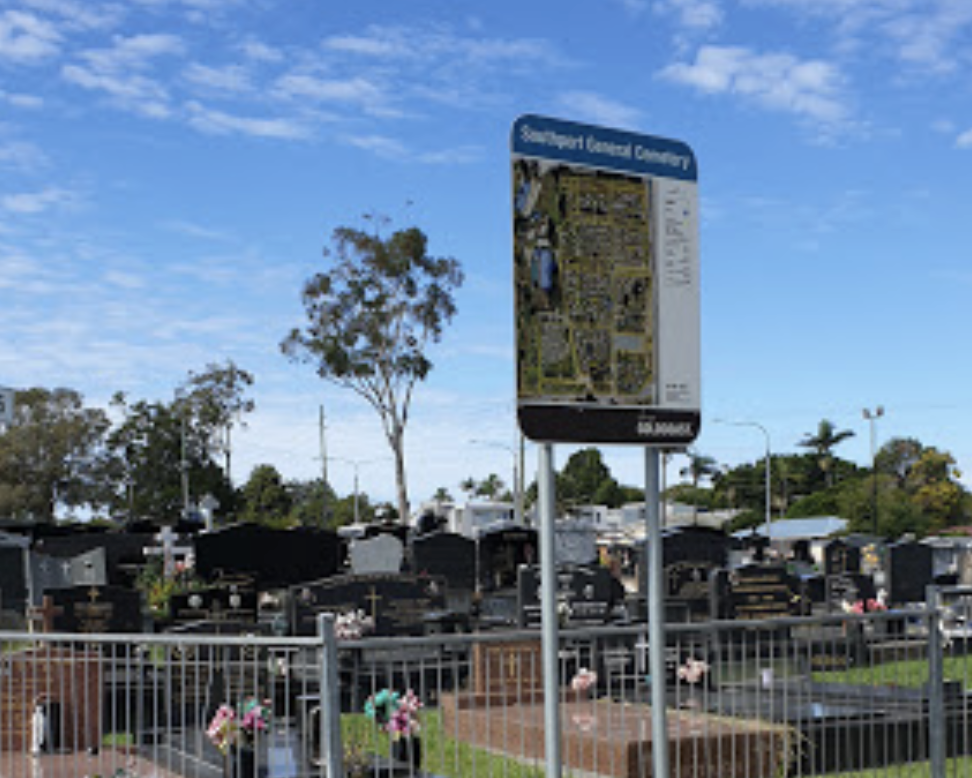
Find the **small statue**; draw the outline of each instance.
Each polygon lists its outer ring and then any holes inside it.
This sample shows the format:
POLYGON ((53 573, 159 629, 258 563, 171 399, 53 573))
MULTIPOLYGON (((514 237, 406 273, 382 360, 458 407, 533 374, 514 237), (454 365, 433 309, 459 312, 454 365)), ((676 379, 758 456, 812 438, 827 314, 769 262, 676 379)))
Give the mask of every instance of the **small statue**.
POLYGON ((39 703, 35 705, 31 720, 31 752, 35 757, 45 750, 46 741, 47 723, 44 707, 39 703))

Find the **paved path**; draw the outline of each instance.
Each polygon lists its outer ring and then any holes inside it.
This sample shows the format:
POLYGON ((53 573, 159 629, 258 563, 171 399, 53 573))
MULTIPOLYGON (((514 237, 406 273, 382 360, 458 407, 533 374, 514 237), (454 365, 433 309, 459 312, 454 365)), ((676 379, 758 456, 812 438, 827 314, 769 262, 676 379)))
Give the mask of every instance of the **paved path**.
POLYGON ((123 778, 180 778, 194 774, 193 770, 182 771, 182 765, 171 765, 177 772, 162 767, 144 758, 109 748, 94 756, 84 753, 56 754, 46 754, 35 757, 25 754, 0 754, 0 778, 96 778, 123 778))

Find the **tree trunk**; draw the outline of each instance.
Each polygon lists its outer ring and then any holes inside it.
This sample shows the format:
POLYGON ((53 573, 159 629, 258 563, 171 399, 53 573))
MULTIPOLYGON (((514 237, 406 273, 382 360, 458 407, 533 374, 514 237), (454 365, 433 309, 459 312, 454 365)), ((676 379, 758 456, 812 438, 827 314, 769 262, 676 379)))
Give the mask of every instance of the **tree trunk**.
POLYGON ((409 503, 406 477, 404 443, 404 427, 396 421, 394 429, 393 445, 397 498, 397 504, 399 516, 399 521, 403 524, 407 524, 409 519, 409 503))

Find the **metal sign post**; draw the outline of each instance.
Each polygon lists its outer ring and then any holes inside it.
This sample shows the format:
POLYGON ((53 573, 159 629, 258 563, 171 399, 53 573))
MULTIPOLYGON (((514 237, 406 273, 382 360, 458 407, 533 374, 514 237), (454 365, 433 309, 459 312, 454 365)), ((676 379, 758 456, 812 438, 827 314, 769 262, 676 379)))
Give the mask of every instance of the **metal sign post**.
POLYGON ((665 648, 665 622, 662 567, 663 563, 661 528, 660 452, 658 448, 645 448, 645 483, 646 537, 648 561, 646 574, 647 582, 650 694, 652 713, 652 746, 653 776, 669 776, 669 750, 666 703, 665 648))
POLYGON ((687 446, 697 437, 700 425, 700 340, 697 167, 693 151, 683 142, 528 114, 514 122, 511 139, 518 420, 522 435, 541 444, 538 476, 546 763, 548 776, 561 775, 556 589, 553 442, 645 445, 646 449, 646 532, 650 561, 647 569, 654 776, 667 777, 669 764, 665 691, 665 647, 660 504, 660 449, 687 446))
POLYGON ((553 447, 550 443, 539 446, 538 476, 540 561, 541 573, 542 656, 544 699, 544 724, 546 776, 560 776, 561 752, 561 739, 559 709, 559 669, 558 664, 559 630, 557 614, 557 593, 555 561, 555 487, 553 447))

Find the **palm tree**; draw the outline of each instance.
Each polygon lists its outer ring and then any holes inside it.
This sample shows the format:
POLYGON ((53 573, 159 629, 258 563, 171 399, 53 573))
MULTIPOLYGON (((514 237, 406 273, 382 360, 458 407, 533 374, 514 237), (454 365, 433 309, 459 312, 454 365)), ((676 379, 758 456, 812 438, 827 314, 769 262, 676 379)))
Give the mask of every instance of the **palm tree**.
POLYGON ((833 459, 833 449, 843 441, 855 435, 854 431, 848 430, 837 431, 835 426, 830 420, 824 419, 819 422, 816 434, 806 434, 803 440, 798 443, 799 446, 810 449, 815 453, 819 469, 824 473, 827 487, 831 487, 833 479, 832 467, 833 459))
MULTIPOLYGON (((710 479, 720 473, 719 465, 713 457, 701 454, 692 448, 685 452, 689 459, 688 465, 680 470, 680 477, 690 477, 694 491, 697 493, 700 482, 704 479, 710 479)), ((698 515, 697 498, 693 509, 693 522, 697 525, 698 515)))

